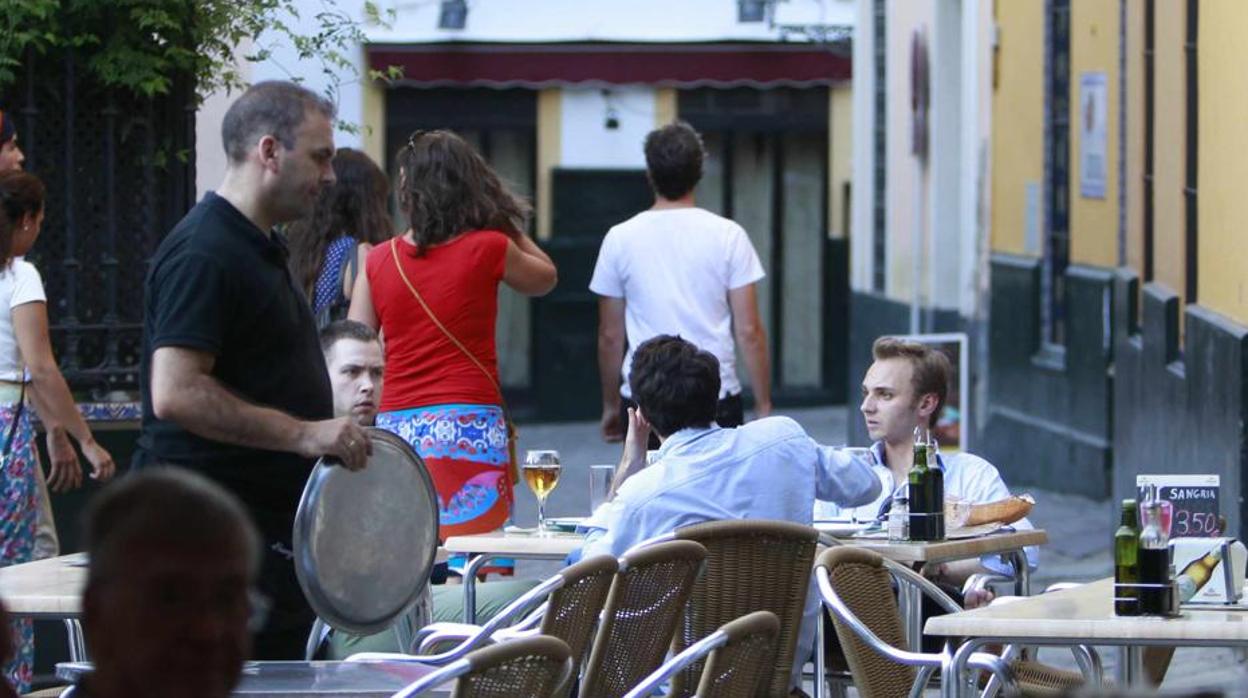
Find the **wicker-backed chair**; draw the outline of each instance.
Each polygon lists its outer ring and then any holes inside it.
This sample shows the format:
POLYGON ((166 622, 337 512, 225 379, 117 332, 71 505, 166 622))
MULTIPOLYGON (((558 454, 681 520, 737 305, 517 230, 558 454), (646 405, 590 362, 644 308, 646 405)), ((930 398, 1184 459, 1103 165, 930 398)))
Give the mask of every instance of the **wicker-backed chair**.
MULTIPOLYGON (((949 612, 962 610, 938 588, 910 569, 887 560, 873 551, 849 546, 843 546, 824 551, 816 566, 816 577, 823 602, 832 613, 834 626, 860 695, 866 698, 907 695, 920 696, 933 672, 951 661, 952 653, 947 651, 937 654, 910 651, 907 647, 901 618, 892 586, 892 577, 897 576, 899 583, 914 584, 949 612)), ((972 668, 990 672, 1007 694, 1017 692, 1023 695, 1052 695, 1083 686, 1085 677, 1078 673, 1059 670, 1037 662, 1025 661, 1010 662, 991 654, 975 653, 968 664, 972 668)))
POLYGON ((391 697, 394 698, 412 698, 455 678, 456 682, 451 698, 513 698, 517 696, 532 698, 549 698, 564 695, 573 675, 573 663, 570 650, 566 643, 556 638, 541 635, 533 637, 516 639, 475 651, 411 684, 391 697))
POLYGON ((599 616, 618 568, 618 561, 608 554, 589 558, 562 570, 515 601, 484 626, 455 623, 434 623, 423 629, 420 653, 415 655, 384 653, 360 653, 347 658, 353 661, 397 659, 433 664, 444 664, 463 658, 468 652, 493 642, 501 642, 540 634, 556 637, 569 646, 575 663, 578 667, 588 648, 599 616), (517 623, 521 616, 536 607, 540 609, 517 623))
POLYGON ((620 559, 620 567, 607 599, 597 634, 582 676, 580 695, 595 698, 617 698, 624 695, 663 662, 695 581, 701 573, 707 552, 701 545, 687 541, 672 541, 647 546, 627 552, 620 559))
POLYGON ((696 694, 697 698, 754 698, 772 664, 777 638, 780 632, 780 622, 772 612, 758 611, 731 622, 674 657, 640 683, 624 698, 643 698, 650 695, 666 681, 690 664, 705 658, 704 667, 696 694))
MULTIPOLYGON (((673 651, 679 653, 730 621, 755 611, 766 610, 776 615, 781 625, 774 662, 758 692, 759 696, 788 696, 790 689, 790 677, 810 582, 810 574, 819 533, 811 527, 784 521, 758 520, 725 520, 685 526, 675 531, 673 537, 678 540, 696 541, 708 549, 707 570, 695 585, 686 613, 673 643, 673 651)), ((697 687, 702 670, 701 662, 695 662, 672 678, 672 696, 692 696, 697 687)))

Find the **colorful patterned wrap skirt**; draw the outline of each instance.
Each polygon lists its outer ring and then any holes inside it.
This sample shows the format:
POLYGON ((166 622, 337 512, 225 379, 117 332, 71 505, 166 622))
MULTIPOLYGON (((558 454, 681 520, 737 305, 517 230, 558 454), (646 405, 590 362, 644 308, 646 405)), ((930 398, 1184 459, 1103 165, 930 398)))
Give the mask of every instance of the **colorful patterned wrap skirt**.
MULTIPOLYGON (((509 476, 506 421, 502 409, 495 405, 449 404, 378 413, 375 425, 400 436, 423 458, 432 477, 439 497, 440 536, 443 540, 451 536, 489 532, 501 528, 510 516, 513 484, 509 476)), ((510 561, 496 560, 482 571, 509 573, 512 567, 510 561)), ((450 569, 463 570, 463 556, 451 556, 450 569)))
MULTIPOLYGON (((33 559, 38 512, 38 494, 35 469, 39 467, 34 431, 27 411, 22 411, 8 456, 0 456, 0 465, 3 469, 3 476, 0 480, 0 567, 28 562, 33 559)), ((11 621, 10 628, 2 631, 13 633, 14 645, 17 651, 15 658, 3 667, 5 677, 14 687, 19 695, 29 691, 32 677, 34 648, 32 622, 28 619, 11 621)), ((14 394, 11 401, 0 403, 0 446, 6 438, 14 419, 17 405, 14 394)))

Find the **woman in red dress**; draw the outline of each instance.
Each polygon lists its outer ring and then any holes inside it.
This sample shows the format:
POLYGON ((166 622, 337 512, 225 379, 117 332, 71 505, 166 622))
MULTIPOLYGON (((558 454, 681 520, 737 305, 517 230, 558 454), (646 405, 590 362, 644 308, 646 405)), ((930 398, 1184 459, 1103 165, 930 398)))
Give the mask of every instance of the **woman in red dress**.
POLYGON ((498 287, 501 282, 526 295, 542 296, 555 286, 558 276, 553 262, 525 233, 530 206, 507 189, 483 158, 465 141, 450 131, 415 132, 399 154, 399 200, 410 227, 401 235, 371 250, 353 293, 349 317, 381 330, 385 346, 385 382, 376 424, 404 438, 426 460, 439 494, 441 537, 484 532, 499 528, 509 516, 513 483, 508 461, 507 426, 499 384, 495 341, 498 287))

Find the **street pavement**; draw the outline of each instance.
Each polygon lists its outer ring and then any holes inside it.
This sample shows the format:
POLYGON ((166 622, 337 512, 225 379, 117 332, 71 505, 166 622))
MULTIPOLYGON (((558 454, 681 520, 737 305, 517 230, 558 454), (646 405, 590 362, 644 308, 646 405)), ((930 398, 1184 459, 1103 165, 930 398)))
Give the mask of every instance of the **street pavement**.
MULTIPOLYGON (((1042 547, 1040 565, 1031 582, 1036 594, 1052 583, 1064 581, 1084 582, 1112 575, 1111 532, 1105 524, 1115 519, 1113 502, 1093 500, 1075 495, 1031 488, 1037 503, 1030 517, 1034 525, 1049 532, 1049 543, 1042 547)), ((547 503, 547 516, 575 516, 588 514, 589 490, 589 465, 617 462, 621 445, 603 443, 596 422, 563 423, 519 425, 519 446, 521 458, 525 449, 558 449, 564 467, 559 484, 547 503)), ((1227 696, 1248 696, 1248 669, 1236 653, 1227 649, 1181 649, 1176 653, 1164 685, 1166 691, 1215 686, 1225 688, 1227 696)), ((819 407, 776 411, 795 419, 820 443, 835 445, 845 444, 847 418, 858 418, 857 412, 843 407, 819 407)), ((534 526, 537 514, 536 500, 524 486, 516 489, 515 523, 524 526, 534 526)), ((553 574, 561 565, 552 562, 518 561, 517 577, 540 578, 553 574)), ((1076 668, 1068 652, 1058 649, 1043 649, 1040 659, 1055 665, 1076 668)), ((1116 648, 1101 648, 1108 676, 1113 676, 1119 659, 1116 648)))

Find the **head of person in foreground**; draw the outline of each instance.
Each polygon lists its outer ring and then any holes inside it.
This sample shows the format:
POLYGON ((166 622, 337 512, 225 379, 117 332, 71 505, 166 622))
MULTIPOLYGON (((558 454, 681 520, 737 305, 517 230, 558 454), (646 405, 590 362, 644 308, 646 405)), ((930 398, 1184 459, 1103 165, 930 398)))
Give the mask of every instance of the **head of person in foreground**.
POLYGON ((90 694, 97 698, 168 696, 179 698, 225 698, 238 681, 243 663, 251 650, 251 630, 263 605, 254 589, 260 562, 260 537, 239 500, 214 482, 189 470, 159 466, 126 477, 98 494, 86 513, 86 546, 89 559, 88 581, 83 596, 84 632, 96 668, 88 680, 90 694))

